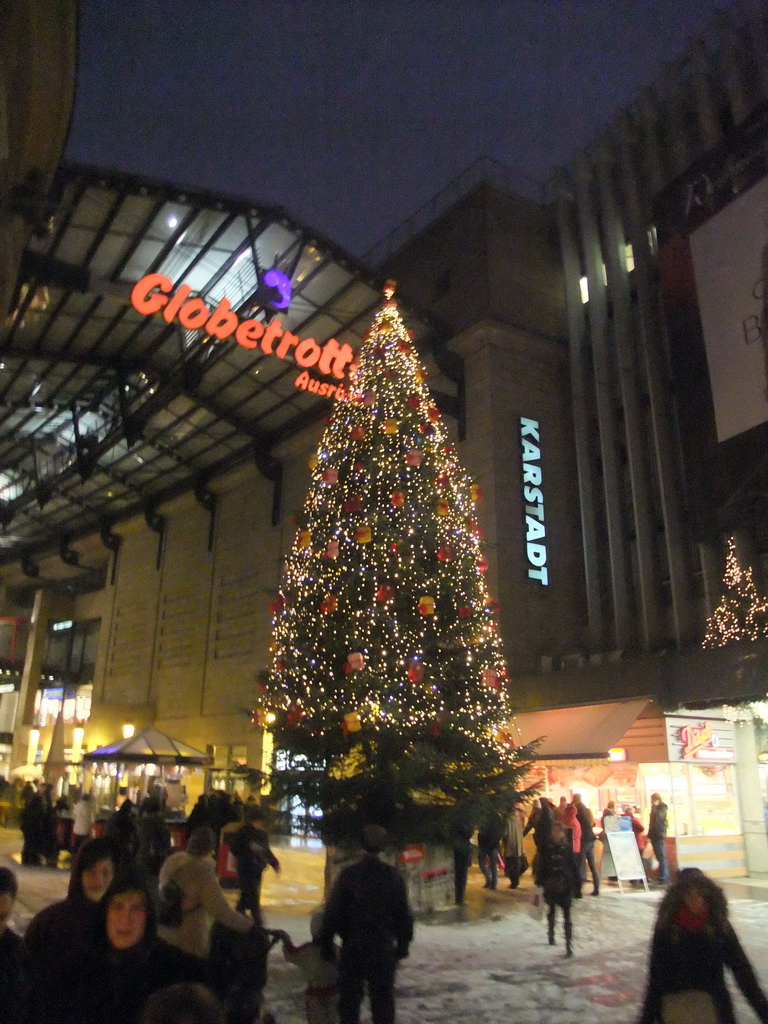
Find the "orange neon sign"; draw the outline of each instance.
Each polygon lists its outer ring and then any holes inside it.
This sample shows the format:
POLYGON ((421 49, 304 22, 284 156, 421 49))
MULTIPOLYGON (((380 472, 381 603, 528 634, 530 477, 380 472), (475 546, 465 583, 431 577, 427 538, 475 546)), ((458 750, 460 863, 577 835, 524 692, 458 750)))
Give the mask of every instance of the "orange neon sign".
MULTIPOLYGON (((312 337, 303 339, 285 329, 279 318, 275 317, 267 324, 255 319, 239 320, 228 299, 222 298, 213 310, 199 297, 191 298, 192 289, 184 283, 174 292, 173 282, 165 275, 154 273, 141 278, 134 286, 131 293, 131 305, 142 315, 160 314, 169 325, 175 320, 189 330, 204 329, 210 337, 222 340, 234 337, 236 343, 247 349, 260 349, 262 353, 287 360, 291 352, 297 364, 305 370, 313 368, 321 374, 343 382, 354 361, 354 351, 348 343, 340 343, 334 338, 329 338, 322 347, 312 337)), ((295 380, 295 385, 305 390, 341 399, 347 397, 344 388, 338 384, 320 384, 315 388, 307 385, 313 381, 305 371, 295 380)))

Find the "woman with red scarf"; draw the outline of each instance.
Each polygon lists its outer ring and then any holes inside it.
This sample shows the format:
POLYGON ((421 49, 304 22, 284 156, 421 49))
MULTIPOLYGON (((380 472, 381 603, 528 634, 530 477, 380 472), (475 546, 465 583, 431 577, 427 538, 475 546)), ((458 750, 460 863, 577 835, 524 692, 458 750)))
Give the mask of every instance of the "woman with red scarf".
POLYGON ((735 1024, 733 1005, 726 985, 724 967, 728 967, 759 1020, 768 1024, 768 1000, 760 987, 752 967, 728 919, 727 901, 721 888, 696 867, 680 870, 678 879, 668 890, 660 906, 652 943, 648 982, 640 1024, 687 1024, 693 1020, 698 1024, 735 1024))

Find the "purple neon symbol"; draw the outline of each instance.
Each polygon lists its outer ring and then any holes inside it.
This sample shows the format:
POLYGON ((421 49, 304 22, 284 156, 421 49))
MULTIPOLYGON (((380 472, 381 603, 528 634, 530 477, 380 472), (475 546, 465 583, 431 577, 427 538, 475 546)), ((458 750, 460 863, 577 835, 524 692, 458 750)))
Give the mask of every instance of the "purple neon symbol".
POLYGON ((269 269, 264 276, 264 283, 269 287, 277 289, 280 295, 280 301, 276 301, 271 304, 278 309, 286 309, 291 301, 292 289, 290 280, 285 274, 276 269, 269 269))

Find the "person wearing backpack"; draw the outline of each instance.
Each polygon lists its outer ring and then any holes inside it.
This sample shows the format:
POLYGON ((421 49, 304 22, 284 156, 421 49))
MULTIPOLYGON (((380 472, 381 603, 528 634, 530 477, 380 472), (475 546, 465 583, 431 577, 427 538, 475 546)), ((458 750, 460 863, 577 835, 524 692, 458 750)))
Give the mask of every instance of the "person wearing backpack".
POLYGON ((163 940, 192 955, 207 959, 210 951, 212 925, 215 921, 234 932, 247 933, 255 923, 231 907, 218 881, 212 856, 215 846, 215 837, 211 829, 200 826, 191 833, 186 850, 171 854, 160 869, 158 899, 158 934, 163 940))

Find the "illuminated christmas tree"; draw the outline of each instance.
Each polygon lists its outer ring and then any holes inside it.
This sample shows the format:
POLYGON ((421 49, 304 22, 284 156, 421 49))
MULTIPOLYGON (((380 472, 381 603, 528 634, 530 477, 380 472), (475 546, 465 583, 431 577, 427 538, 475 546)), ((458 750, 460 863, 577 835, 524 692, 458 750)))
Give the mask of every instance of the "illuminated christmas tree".
POLYGON ((706 634, 702 646, 709 649, 720 647, 741 640, 754 640, 768 636, 768 601, 758 595, 752 576, 751 566, 743 570, 737 560, 734 537, 728 539, 728 547, 724 579, 725 591, 718 606, 707 620, 706 634))
POLYGON ((502 728, 510 717, 507 681, 493 603, 488 593, 476 509, 481 494, 461 468, 424 380, 425 375, 392 296, 391 281, 354 368, 348 400, 337 402, 317 452, 310 460, 311 485, 275 603, 271 665, 263 704, 275 716, 274 741, 289 763, 274 775, 275 790, 323 809, 323 835, 329 842, 356 835, 363 820, 376 820, 403 841, 444 837, 457 809, 511 799, 530 750, 512 748, 502 728))

